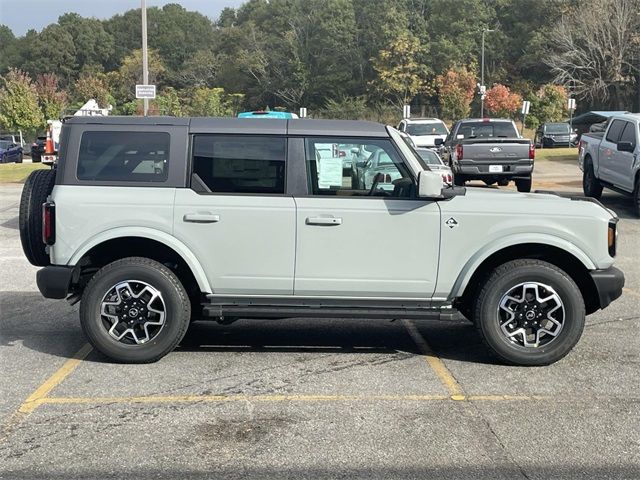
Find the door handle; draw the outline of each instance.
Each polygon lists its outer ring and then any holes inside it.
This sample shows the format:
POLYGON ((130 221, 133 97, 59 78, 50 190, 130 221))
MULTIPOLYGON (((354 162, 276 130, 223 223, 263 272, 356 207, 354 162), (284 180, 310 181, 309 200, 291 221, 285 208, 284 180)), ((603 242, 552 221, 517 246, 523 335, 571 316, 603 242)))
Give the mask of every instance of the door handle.
POLYGON ((342 218, 330 217, 306 217, 306 225, 320 225, 327 226, 342 225, 342 218))
POLYGON ((216 223, 220 221, 220 216, 218 215, 207 213, 190 213, 184 215, 183 220, 184 222, 199 223, 216 223))

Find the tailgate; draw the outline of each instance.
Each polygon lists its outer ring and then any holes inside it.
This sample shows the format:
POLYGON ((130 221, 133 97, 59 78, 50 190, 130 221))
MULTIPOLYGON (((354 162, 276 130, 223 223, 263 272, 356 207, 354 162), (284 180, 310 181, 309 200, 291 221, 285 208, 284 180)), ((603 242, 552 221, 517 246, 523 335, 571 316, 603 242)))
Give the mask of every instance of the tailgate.
POLYGON ((499 161, 500 163, 525 159, 529 159, 529 150, 531 142, 527 139, 516 139, 487 138, 483 139, 468 139, 461 142, 463 149, 463 156, 462 161, 467 160, 482 163, 486 162, 489 163, 499 161))

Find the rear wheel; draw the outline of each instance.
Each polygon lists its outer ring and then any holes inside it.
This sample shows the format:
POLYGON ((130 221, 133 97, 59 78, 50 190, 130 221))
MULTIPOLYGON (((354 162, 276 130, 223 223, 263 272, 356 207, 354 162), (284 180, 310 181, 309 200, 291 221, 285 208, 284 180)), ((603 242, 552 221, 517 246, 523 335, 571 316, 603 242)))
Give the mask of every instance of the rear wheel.
POLYGON ((518 192, 522 192, 527 193, 531 191, 532 184, 532 180, 530 176, 529 178, 525 179, 516 179, 515 182, 518 192))
POLYGON ((640 217, 640 179, 639 177, 636 181, 636 186, 634 190, 633 198, 634 204, 634 209, 636 216, 640 217))
POLYGON ((600 199, 603 191, 603 186, 595 176, 592 162, 589 160, 586 161, 584 166, 583 181, 583 189, 585 196, 597 199, 600 199))
POLYGON ((454 185, 459 186, 464 186, 466 181, 463 175, 461 174, 454 174, 454 179, 453 177, 454 183, 454 185))
POLYGON ((522 259, 508 262, 495 269, 488 277, 477 296, 474 311, 474 322, 484 342, 495 355, 507 363, 528 366, 548 365, 564 357, 577 343, 583 331, 585 322, 585 307, 582 295, 576 284, 567 273, 555 266, 540 260, 522 259))
POLYGON ((53 169, 42 169, 33 171, 29 176, 24 185, 21 197, 19 212, 19 228, 22 247, 26 257, 31 264, 38 266, 45 266, 49 264, 49 257, 42 239, 42 205, 51 193, 55 182, 56 171, 53 169))
POLYGON ((191 306, 187 293, 176 275, 164 265, 150 259, 139 257, 128 257, 114 262, 102 268, 90 281, 84 291, 80 311, 80 320, 82 328, 92 345, 104 355, 116 361, 126 363, 147 363, 157 361, 175 348, 185 335, 190 320, 191 306))

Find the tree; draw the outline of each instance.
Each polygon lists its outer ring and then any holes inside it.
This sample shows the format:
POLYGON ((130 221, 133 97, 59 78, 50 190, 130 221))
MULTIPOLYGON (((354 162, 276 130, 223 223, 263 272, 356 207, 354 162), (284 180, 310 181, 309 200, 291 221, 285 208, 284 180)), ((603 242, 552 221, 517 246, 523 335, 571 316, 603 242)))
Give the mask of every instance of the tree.
POLYGON ((3 128, 12 131, 20 130, 24 132, 32 133, 44 126, 44 118, 38 104, 38 97, 36 89, 31 79, 25 72, 15 69, 10 69, 8 73, 4 77, 0 77, 0 123, 3 128))
POLYGON ((35 83, 35 88, 37 93, 39 105, 45 119, 57 119, 62 116, 68 103, 67 93, 59 89, 59 81, 57 76, 53 73, 48 73, 37 76, 35 83))
POLYGON ((89 74, 85 73, 77 80, 74 86, 74 99, 79 106, 85 103, 90 99, 94 99, 102 109, 114 104, 115 103, 107 82, 106 76, 101 74, 97 75, 89 74))
POLYGON ((519 94, 511 92, 509 88, 501 84, 496 84, 486 92, 485 105, 488 112, 499 117, 511 117, 521 106, 522 102, 522 98, 519 94))
POLYGON ((25 54, 24 64, 27 71, 33 75, 55 72, 64 86, 68 85, 72 80, 77 70, 76 65, 76 48, 74 44, 73 37, 64 29, 56 24, 51 24, 43 29, 43 31, 34 38, 25 54))
POLYGON ((577 96, 585 99, 594 105, 624 110, 630 108, 630 100, 634 85, 639 92, 640 87, 637 83, 640 43, 640 4, 637 0, 591 0, 584 2, 564 16, 551 31, 549 42, 552 47, 545 61, 555 75, 555 82, 570 87, 577 96))
POLYGON ((216 117, 223 116, 233 116, 237 111, 237 106, 242 97, 237 95, 229 95, 225 93, 224 89, 220 88, 197 88, 190 94, 189 114, 192 116, 212 116, 216 117))
POLYGON ((76 13, 67 13, 58 18, 58 23, 64 30, 68 32, 73 40, 75 48, 75 63, 79 70, 83 70, 87 67, 91 67, 107 65, 114 49, 114 39, 112 35, 106 32, 102 22, 93 18, 84 18, 76 13))
POLYGON ((470 70, 463 66, 457 66, 451 68, 444 74, 437 77, 435 82, 441 109, 441 115, 447 119, 455 119, 468 117, 470 113, 470 106, 474 97, 476 82, 476 72, 472 69, 470 70))
POLYGON ((561 121, 566 117, 567 101, 568 97, 566 89, 562 86, 551 84, 546 84, 539 89, 535 96, 529 97, 531 104, 530 115, 527 116, 527 125, 534 129, 540 124, 548 122, 556 122, 561 121))
POLYGON ((160 115, 181 116, 183 115, 183 107, 181 99, 180 99, 177 91, 172 87, 166 87, 156 99, 156 104, 160 115))
POLYGON ((405 33, 392 41, 388 48, 380 51, 375 59, 371 59, 377 76, 370 84, 374 92, 383 98, 388 97, 397 105, 409 104, 416 94, 427 90, 426 76, 428 72, 426 65, 420 63, 419 58, 424 53, 424 49, 417 38, 409 33, 405 33))

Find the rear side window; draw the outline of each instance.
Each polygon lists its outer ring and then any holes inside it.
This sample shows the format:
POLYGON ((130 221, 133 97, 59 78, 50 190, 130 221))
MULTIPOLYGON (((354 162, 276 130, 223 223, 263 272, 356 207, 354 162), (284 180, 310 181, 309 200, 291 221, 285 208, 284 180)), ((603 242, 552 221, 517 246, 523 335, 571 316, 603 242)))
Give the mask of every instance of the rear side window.
POLYGON ((198 175, 204 184, 214 193, 280 194, 285 194, 285 173, 286 139, 282 137, 215 135, 195 135, 193 143, 193 173, 198 175))
POLYGON ((622 142, 628 142, 632 144, 635 149, 636 143, 636 128, 635 124, 630 122, 626 122, 626 125, 623 131, 619 141, 622 142))
POLYGON ((617 143, 621 133, 625 125, 625 122, 621 120, 614 120, 611 125, 607 133, 606 138, 607 142, 617 143))
POLYGON ((77 178, 81 180, 110 181, 153 182, 162 182, 167 179, 170 136, 167 132, 134 132, 114 131, 88 132, 83 133, 81 139, 77 170, 77 178))

